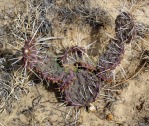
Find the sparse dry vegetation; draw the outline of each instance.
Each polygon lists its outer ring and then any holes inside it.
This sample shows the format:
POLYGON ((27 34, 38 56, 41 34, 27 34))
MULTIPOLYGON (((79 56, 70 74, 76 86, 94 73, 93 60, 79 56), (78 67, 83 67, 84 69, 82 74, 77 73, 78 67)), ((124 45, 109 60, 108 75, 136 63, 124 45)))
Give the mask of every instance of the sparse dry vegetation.
POLYGON ((7 0, 5 1, 0 1, 0 52, 0 125, 5 126, 65 126, 114 126, 127 125, 138 126, 149 125, 149 71, 149 41, 149 23, 148 10, 149 4, 148 0, 115 0, 111 1, 103 0, 18 0, 15 1, 7 0))

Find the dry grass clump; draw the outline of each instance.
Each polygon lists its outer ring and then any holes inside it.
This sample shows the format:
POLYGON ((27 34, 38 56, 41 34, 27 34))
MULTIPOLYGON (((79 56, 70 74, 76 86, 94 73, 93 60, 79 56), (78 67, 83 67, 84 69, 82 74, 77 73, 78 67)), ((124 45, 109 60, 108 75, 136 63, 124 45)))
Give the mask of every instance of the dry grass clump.
POLYGON ((19 73, 15 72, 13 73, 12 71, 11 73, 6 71, 7 70, 1 70, 0 73, 1 71, 0 82, 0 99, 1 97, 0 103, 1 107, 0 108, 0 113, 3 113, 5 111, 9 113, 11 113, 13 110, 14 105, 13 107, 13 105, 15 102, 20 100, 23 95, 28 93, 28 87, 30 82, 29 82, 27 77, 23 77, 23 75, 19 73))
POLYGON ((60 8, 58 12, 59 12, 59 18, 60 22, 62 22, 68 24, 72 23, 76 24, 80 24, 81 23, 83 25, 89 24, 92 28, 96 28, 105 27, 106 25, 110 25, 110 20, 111 20, 108 13, 104 10, 101 8, 90 8, 88 5, 87 7, 85 6, 80 5, 73 7, 74 8, 66 7, 60 8))

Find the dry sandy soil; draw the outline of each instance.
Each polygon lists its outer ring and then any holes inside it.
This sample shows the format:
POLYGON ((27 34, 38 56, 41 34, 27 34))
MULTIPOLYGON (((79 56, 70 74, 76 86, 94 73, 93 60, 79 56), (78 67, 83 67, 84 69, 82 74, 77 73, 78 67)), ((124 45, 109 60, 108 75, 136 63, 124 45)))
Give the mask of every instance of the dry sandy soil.
MULTIPOLYGON (((111 83, 105 83, 98 97, 94 103, 92 103, 88 110, 87 108, 76 108, 69 106, 67 106, 57 100, 56 95, 51 86, 47 87, 46 82, 39 81, 34 80, 32 76, 24 77, 22 72, 20 70, 12 68, 11 70, 3 70, 3 66, 8 67, 10 63, 4 64, 5 57, 7 57, 6 61, 12 58, 19 49, 20 51, 24 41, 26 39, 24 34, 29 34, 33 36, 36 30, 40 24, 38 23, 40 8, 39 2, 45 0, 40 0, 36 3, 32 2, 36 0, 0 0, 0 46, 2 46, 0 50, 1 62, 0 81, 0 125, 3 126, 149 126, 149 66, 145 65, 133 78, 127 79, 131 76, 136 73, 140 67, 140 58, 143 51, 149 49, 149 30, 144 31, 145 37, 136 38, 129 44, 125 45, 125 53, 121 62, 113 72, 117 78, 113 81, 119 82, 126 79, 126 81, 118 86, 115 86, 115 82, 111 83), (25 17, 28 17, 28 24, 24 25, 25 17), (35 12, 36 18, 31 18, 34 14, 35 12), (29 23, 35 20, 35 23, 29 23), (31 5, 36 4, 36 7, 31 5)), ((46 29, 40 32, 45 32, 45 36, 39 33, 37 37, 46 38, 51 36, 58 37, 64 37, 60 40, 55 40, 55 46, 60 49, 74 45, 85 47, 94 42, 94 48, 92 54, 95 61, 98 55, 102 53, 107 45, 109 38, 114 37, 114 21, 119 13, 123 11, 129 11, 133 16, 134 22, 138 23, 139 22, 145 24, 145 28, 149 23, 149 1, 147 0, 86 0, 85 4, 89 4, 90 8, 99 7, 107 12, 111 21, 105 28, 101 28, 97 34, 92 33, 97 37, 93 37, 91 33, 93 29, 88 25, 80 25, 71 21, 72 17, 71 16, 70 22, 61 22, 59 23, 53 18, 57 16, 52 9, 52 6, 56 6, 57 9, 69 6, 70 8, 75 4, 74 0, 56 0, 56 5, 51 6, 50 0, 46 0, 49 8, 47 11, 47 20, 53 25, 49 24, 46 27, 48 31, 43 31, 46 29)))

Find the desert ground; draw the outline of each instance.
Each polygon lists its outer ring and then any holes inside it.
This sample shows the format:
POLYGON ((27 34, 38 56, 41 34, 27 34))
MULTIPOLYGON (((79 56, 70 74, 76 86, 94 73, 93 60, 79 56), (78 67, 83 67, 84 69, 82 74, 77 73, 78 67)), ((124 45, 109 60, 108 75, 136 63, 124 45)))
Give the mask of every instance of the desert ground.
POLYGON ((149 0, 0 0, 0 126, 149 126, 149 52, 144 55, 145 50, 149 50, 149 0), (52 46, 51 51, 55 53, 60 53, 61 50, 71 46, 77 46, 89 49, 88 55, 91 57, 92 62, 96 62, 99 56, 106 51, 110 39, 115 37, 115 18, 122 12, 127 12, 131 14, 136 27, 140 34, 134 35, 134 39, 130 43, 126 43, 124 47, 125 52, 120 63, 112 72, 114 75, 113 79, 109 82, 104 82, 95 101, 91 103, 89 107, 79 107, 69 106, 59 100, 59 96, 57 94, 57 89, 50 83, 42 78, 32 71, 25 71, 21 66, 22 49, 25 43, 30 37, 42 41, 45 46, 52 46), (89 13, 87 18, 79 13, 81 7, 86 9, 89 13), (96 29, 96 22, 98 25, 100 21, 103 26, 96 29), (88 20, 83 19, 92 19, 93 23, 88 23, 88 20), (96 11, 91 11, 95 9, 99 12, 96 15, 96 11), (51 40, 50 37, 56 37, 51 40))

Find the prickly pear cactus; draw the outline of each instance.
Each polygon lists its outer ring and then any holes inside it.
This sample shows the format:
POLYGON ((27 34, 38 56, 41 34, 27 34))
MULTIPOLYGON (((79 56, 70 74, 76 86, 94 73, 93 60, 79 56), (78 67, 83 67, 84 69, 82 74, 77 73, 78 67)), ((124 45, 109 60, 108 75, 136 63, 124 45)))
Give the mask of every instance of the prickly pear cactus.
POLYGON ((117 65, 119 65, 124 53, 124 43, 130 43, 135 33, 134 24, 132 18, 130 14, 123 11, 120 15, 118 15, 115 21, 115 30, 116 34, 115 39, 111 39, 109 44, 105 53, 104 53, 99 57, 97 63, 97 67, 91 64, 84 58, 85 52, 84 48, 76 46, 69 47, 64 51, 62 52, 61 56, 54 54, 52 50, 48 47, 44 47, 41 43, 39 43, 35 40, 26 41, 23 50, 23 62, 25 68, 33 70, 39 75, 43 78, 53 83, 57 83, 59 87, 63 100, 68 104, 72 106, 89 106, 90 102, 94 102, 99 93, 102 83, 112 78, 112 74, 111 70, 115 69, 117 65), (69 55, 71 58, 72 60, 69 59, 69 55))

